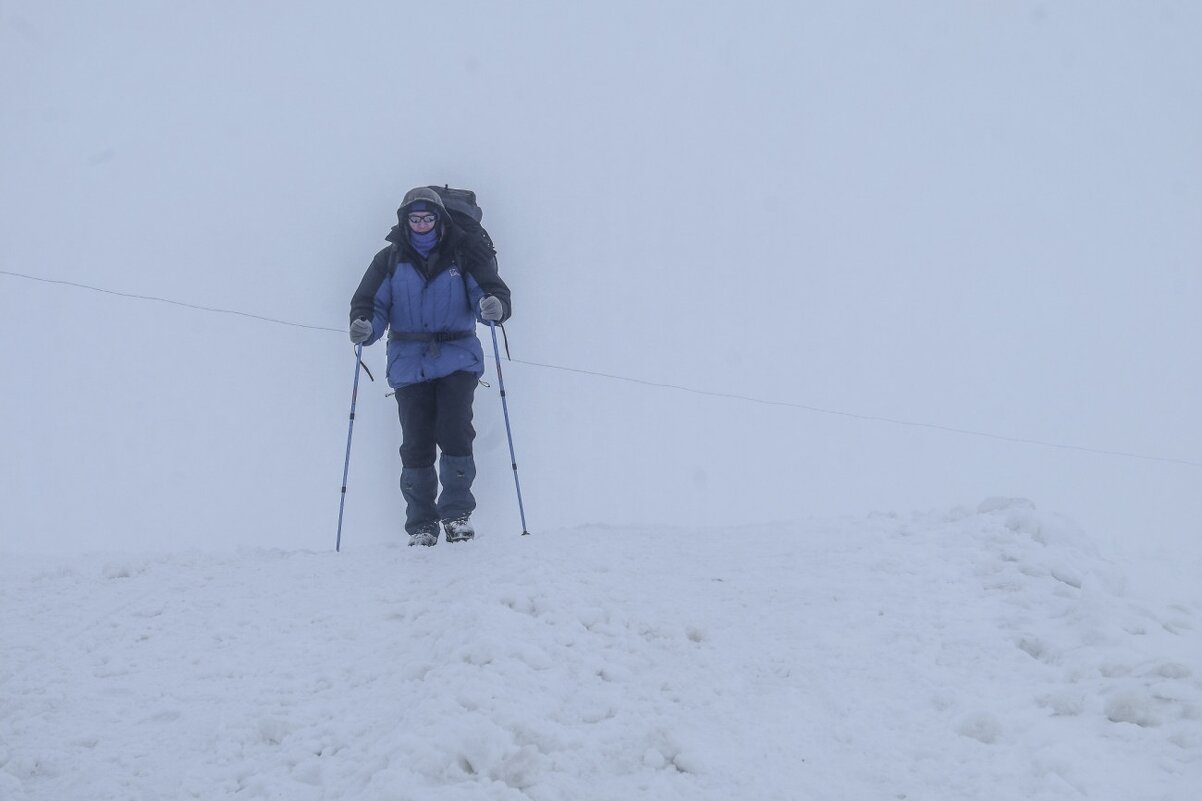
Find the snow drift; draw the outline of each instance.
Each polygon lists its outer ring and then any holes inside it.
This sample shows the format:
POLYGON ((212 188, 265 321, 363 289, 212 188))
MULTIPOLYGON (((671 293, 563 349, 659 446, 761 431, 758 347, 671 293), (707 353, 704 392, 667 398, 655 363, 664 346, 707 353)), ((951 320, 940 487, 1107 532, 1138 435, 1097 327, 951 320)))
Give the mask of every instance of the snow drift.
POLYGON ((0 672, 0 796, 15 801, 152 798, 379 799, 957 799, 1193 799, 1202 781, 1202 691, 1197 610, 1168 599, 1130 598, 1121 567, 1105 560, 1075 526, 1024 501, 1001 499, 947 512, 714 530, 584 528, 425 549, 349 546, 343 553, 267 551, 75 558, 15 557, 4 560, 0 606, 5 634, 0 672))

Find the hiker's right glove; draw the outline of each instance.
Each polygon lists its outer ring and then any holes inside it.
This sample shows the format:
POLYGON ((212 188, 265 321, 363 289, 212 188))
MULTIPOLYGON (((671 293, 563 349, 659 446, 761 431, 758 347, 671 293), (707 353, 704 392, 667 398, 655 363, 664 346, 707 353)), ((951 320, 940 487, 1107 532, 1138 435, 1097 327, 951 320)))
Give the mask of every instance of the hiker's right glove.
POLYGON ((489 295, 482 298, 479 305, 481 319, 487 322, 497 322, 501 320, 504 312, 502 302, 497 297, 489 295))
POLYGON ((352 322, 350 329, 350 339, 352 343, 357 345, 362 343, 369 339, 374 331, 371 322, 364 318, 359 318, 352 322))

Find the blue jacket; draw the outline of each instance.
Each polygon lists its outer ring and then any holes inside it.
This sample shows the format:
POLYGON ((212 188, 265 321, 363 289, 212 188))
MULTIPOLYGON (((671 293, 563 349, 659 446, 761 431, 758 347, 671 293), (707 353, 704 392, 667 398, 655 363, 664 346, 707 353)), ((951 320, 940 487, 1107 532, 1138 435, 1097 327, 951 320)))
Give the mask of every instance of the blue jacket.
POLYGON ((396 226, 388 238, 393 244, 376 254, 352 299, 350 320, 362 318, 372 321, 373 333, 364 345, 371 345, 389 332, 387 379, 393 389, 447 376, 456 371, 484 374, 483 349, 475 331, 480 300, 488 293, 501 299, 504 310, 502 322, 511 315, 509 290, 499 276, 494 255, 466 237, 449 219, 441 222, 440 243, 425 260, 409 245, 403 225, 396 226))

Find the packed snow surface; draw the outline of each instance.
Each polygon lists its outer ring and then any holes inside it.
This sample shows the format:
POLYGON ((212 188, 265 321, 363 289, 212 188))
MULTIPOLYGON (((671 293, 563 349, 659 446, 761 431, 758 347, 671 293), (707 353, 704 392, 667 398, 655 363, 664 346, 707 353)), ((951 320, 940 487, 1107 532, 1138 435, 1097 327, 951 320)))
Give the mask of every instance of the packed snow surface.
POLYGON ((1024 501, 998 498, 973 509, 715 530, 586 528, 539 532, 527 538, 480 519, 487 535, 472 543, 427 549, 357 546, 351 531, 341 553, 263 551, 59 558, 8 556, 0 569, 0 797, 8 801, 101 801, 105 799, 378 799, 382 801, 649 799, 947 799, 1196 799, 1202 796, 1202 660, 1198 610, 1169 598, 1133 597, 1121 566, 1108 562, 1077 527, 1024 501))

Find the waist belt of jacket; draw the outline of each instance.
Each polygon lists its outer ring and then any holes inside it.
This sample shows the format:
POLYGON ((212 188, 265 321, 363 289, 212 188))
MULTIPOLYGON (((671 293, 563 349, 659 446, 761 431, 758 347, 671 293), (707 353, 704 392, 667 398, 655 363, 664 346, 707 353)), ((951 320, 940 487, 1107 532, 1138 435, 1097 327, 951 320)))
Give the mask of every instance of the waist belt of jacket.
POLYGON ((463 339, 474 336, 476 331, 448 331, 426 332, 399 332, 389 329, 389 340, 411 341, 428 343, 431 356, 437 358, 441 353, 440 343, 463 339))

